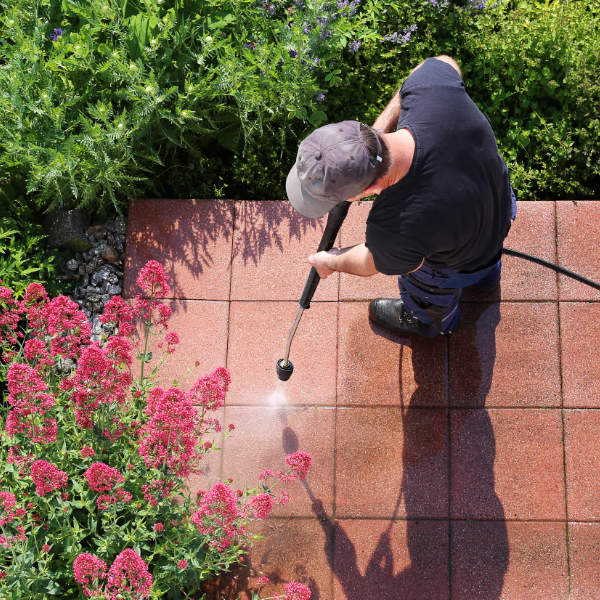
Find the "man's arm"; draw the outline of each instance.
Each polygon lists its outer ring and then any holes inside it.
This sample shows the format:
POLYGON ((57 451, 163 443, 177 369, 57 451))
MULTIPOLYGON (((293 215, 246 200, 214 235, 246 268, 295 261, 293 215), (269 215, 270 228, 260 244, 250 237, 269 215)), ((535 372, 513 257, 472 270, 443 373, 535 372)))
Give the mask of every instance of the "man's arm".
POLYGON ((363 244, 352 247, 346 248, 339 250, 323 251, 313 254, 308 257, 308 262, 315 267, 321 278, 325 278, 336 271, 342 272, 365 277, 371 276, 377 273, 372 255, 369 249, 363 244))

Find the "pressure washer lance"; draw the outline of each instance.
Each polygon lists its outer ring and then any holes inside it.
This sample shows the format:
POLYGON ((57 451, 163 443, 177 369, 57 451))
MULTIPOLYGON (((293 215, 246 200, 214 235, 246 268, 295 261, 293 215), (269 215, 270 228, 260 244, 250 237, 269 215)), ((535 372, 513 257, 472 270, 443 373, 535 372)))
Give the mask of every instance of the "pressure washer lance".
MULTIPOLYGON (((278 360, 276 364, 277 374, 280 380, 286 381, 291 377, 293 370, 293 364, 288 360, 289 356, 291 343, 304 309, 309 308, 311 300, 314 294, 320 278, 314 267, 312 267, 309 276, 299 303, 300 307, 290 333, 287 343, 285 357, 278 360)), ((349 209, 350 202, 344 202, 337 205, 330 211, 325 229, 318 251, 330 250, 349 209)), ((528 254, 503 247, 502 253, 511 256, 527 260, 551 269, 559 273, 572 278, 595 289, 600 290, 600 284, 596 282, 548 261, 528 254)))
MULTIPOLYGON (((279 380, 286 381, 291 377, 294 368, 292 362, 288 360, 292 341, 304 310, 310 308, 310 303, 320 280, 320 277, 314 267, 312 266, 299 303, 300 307, 289 335, 284 358, 278 360, 276 364, 276 369, 279 380)), ((327 251, 332 248, 336 237, 343 222, 347 214, 351 203, 346 201, 338 204, 329 212, 324 232, 320 243, 318 247, 318 251, 327 251)))

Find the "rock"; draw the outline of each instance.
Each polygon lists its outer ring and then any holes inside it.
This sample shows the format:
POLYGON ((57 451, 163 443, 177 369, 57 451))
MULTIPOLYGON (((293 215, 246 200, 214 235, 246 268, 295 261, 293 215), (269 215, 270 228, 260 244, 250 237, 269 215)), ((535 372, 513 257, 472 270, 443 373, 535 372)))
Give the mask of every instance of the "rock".
POLYGON ((90 225, 86 230, 86 235, 89 237, 93 236, 97 239, 103 239, 107 236, 107 231, 105 227, 101 225, 90 225))
POLYGON ((78 209, 73 209, 67 210, 60 208, 47 213, 43 218, 42 222, 48 236, 47 241, 47 246, 55 248, 67 248, 76 252, 88 249, 91 246, 85 238, 84 230, 89 225, 90 219, 90 215, 86 211, 78 209))
POLYGON ((116 285, 111 285, 108 289, 108 293, 110 296, 119 295, 122 293, 122 289, 120 286, 116 285))
POLYGON ((114 263, 119 260, 119 256, 116 250, 110 246, 106 245, 101 249, 101 257, 105 260, 110 263, 114 263))
POLYGON ((78 270, 79 266, 79 265, 78 261, 74 259, 69 259, 71 260, 67 261, 66 265, 69 270, 74 272, 78 270))

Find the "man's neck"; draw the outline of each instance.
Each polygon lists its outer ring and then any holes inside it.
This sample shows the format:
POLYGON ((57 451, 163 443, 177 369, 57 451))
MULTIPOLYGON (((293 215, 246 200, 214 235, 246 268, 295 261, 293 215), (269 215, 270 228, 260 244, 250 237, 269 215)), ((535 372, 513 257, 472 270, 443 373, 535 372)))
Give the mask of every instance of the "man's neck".
POLYGON ((389 187, 402 179, 409 172, 413 159, 415 147, 415 143, 411 133, 406 129, 399 130, 382 136, 390 153, 391 164, 387 174, 381 179, 385 180, 385 187, 389 187))

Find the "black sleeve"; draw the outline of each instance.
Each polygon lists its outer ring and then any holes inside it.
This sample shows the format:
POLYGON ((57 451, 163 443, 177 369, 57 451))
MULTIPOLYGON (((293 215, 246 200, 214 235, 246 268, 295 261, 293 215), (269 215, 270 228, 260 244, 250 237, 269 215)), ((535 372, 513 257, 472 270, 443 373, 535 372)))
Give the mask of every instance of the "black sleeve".
POLYGON ((365 245, 370 251, 373 256, 375 266, 378 272, 388 275, 398 275, 405 274, 418 268, 425 256, 424 252, 419 248, 420 242, 400 232, 395 233, 388 227, 383 227, 373 220, 367 220, 366 238, 365 245))

